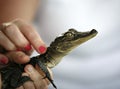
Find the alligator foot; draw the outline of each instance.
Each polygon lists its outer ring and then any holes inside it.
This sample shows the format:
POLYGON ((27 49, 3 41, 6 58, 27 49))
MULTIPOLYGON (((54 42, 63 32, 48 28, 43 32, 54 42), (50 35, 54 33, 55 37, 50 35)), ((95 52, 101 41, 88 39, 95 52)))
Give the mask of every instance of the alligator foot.
POLYGON ((55 85, 53 80, 52 80, 49 72, 47 68, 40 60, 35 57, 31 58, 31 59, 29 63, 30 64, 32 64, 34 66, 37 64, 42 71, 43 71, 45 75, 46 76, 42 78, 44 79, 47 78, 53 86, 55 89, 57 89, 56 85, 55 85))

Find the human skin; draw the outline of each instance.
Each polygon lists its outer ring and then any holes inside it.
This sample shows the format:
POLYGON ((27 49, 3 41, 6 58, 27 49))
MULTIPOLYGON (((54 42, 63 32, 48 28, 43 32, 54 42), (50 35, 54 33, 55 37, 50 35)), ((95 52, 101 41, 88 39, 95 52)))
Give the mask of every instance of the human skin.
MULTIPOLYGON (((45 43, 43 41, 31 23, 32 23, 33 20, 37 9, 39 0, 0 0, 0 67, 2 67, 10 61, 13 61, 20 64, 28 62, 30 59, 29 57, 31 52, 35 49, 38 53, 45 53, 46 49, 45 43), (4 54, 1 49, 5 49, 6 51, 4 54)), ((34 81, 32 82, 28 81, 18 88, 16 89, 47 89, 49 83, 47 79, 41 79, 43 78, 43 74, 40 69, 36 68, 35 68, 31 65, 26 65, 25 68, 25 72, 22 74, 28 76, 34 81)), ((0 88, 2 85, 2 81, 0 81, 0 88)))

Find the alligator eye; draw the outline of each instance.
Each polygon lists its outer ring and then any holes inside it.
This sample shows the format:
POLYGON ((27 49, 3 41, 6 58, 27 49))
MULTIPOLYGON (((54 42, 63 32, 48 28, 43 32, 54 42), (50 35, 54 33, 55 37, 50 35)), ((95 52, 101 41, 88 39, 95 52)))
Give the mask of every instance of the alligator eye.
POLYGON ((69 32, 64 35, 67 37, 72 38, 74 35, 71 33, 69 32))

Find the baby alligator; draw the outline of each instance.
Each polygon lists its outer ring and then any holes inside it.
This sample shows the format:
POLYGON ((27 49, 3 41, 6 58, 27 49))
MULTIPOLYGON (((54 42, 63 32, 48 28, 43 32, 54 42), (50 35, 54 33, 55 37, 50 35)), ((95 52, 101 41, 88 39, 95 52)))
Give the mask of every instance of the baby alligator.
MULTIPOLYGON (((68 31, 63 34, 63 35, 56 38, 50 45, 47 49, 46 53, 41 55, 35 56, 37 57, 32 57, 29 63, 26 63, 28 64, 32 64, 33 66, 38 65, 43 72, 45 73, 45 77, 43 78, 47 78, 51 83, 55 89, 57 89, 57 88, 54 83, 50 76, 50 72, 49 74, 47 67, 49 68, 53 68, 54 67, 58 64, 59 64, 62 58, 79 45, 87 41, 95 36, 96 36, 97 32, 95 29, 91 30, 92 31, 83 32, 79 32, 74 29, 69 29, 68 31)), ((18 64, 14 63, 10 63, 8 66, 1 69, 0 70, 2 78, 2 89, 14 89, 22 85, 24 82, 29 81, 31 80, 32 81, 30 78, 26 76, 22 76, 22 72, 24 72, 24 67, 26 64, 25 64, 23 65, 18 64)))

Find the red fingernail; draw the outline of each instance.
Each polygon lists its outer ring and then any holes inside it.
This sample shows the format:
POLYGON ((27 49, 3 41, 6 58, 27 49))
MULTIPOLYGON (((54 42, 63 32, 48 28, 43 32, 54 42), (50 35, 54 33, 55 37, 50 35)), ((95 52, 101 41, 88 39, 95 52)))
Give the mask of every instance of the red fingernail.
POLYGON ((26 51, 30 51, 32 48, 30 44, 26 46, 25 49, 26 51))
POLYGON ((44 53, 46 52, 46 47, 44 46, 40 46, 39 48, 39 52, 43 54, 44 53))
POLYGON ((1 64, 7 64, 8 63, 8 59, 6 58, 1 58, 0 61, 1 64))

